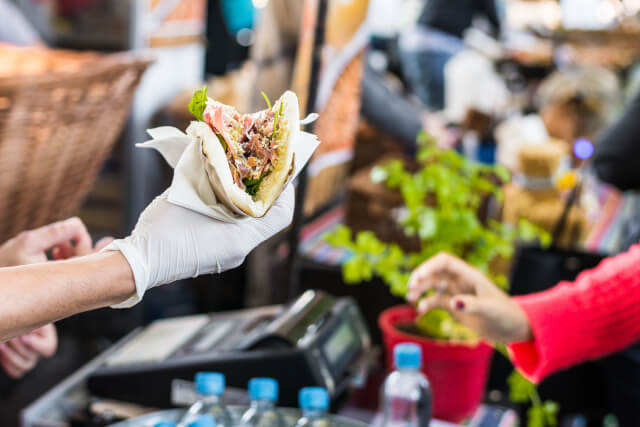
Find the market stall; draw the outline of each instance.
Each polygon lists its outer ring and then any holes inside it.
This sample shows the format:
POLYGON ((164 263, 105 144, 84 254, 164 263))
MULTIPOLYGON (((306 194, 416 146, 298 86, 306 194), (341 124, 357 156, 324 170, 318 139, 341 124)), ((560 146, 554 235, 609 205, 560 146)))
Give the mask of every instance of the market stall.
POLYGON ((167 0, 129 2, 116 0, 0 0, 0 27, 4 10, 15 30, 0 33, 0 343, 0 424, 30 427, 73 426, 361 426, 639 426, 636 384, 640 322, 636 322, 637 254, 640 174, 635 167, 640 13, 637 1, 589 0, 589 7, 574 1, 326 0, 167 0))

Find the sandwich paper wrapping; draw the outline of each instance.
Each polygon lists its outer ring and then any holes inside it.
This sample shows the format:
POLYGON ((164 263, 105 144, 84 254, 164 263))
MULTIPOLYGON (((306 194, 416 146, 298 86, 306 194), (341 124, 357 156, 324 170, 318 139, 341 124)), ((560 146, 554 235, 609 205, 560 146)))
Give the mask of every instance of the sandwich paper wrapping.
MULTIPOLYGON (((147 130, 152 139, 143 143, 137 144, 138 147, 156 149, 174 170, 173 180, 169 189, 168 200, 172 204, 186 208, 220 221, 227 222, 238 222, 252 218, 246 215, 233 212, 223 204, 218 201, 210 184, 205 167, 205 160, 201 154, 200 144, 197 140, 174 127, 165 126, 147 130)), ((294 179, 310 159, 319 143, 315 135, 301 131, 292 142, 294 153, 294 170, 287 183, 294 179)))

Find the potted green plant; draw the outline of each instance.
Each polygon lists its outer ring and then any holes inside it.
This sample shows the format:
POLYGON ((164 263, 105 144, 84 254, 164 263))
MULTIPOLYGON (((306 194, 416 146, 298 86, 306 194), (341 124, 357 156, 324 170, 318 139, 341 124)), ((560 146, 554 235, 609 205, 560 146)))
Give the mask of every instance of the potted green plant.
MULTIPOLYGON (((408 171, 402 160, 394 160, 372 169, 371 179, 401 193, 405 202, 398 220, 406 235, 420 240, 420 250, 408 253, 397 244, 380 241, 372 231, 363 231, 354 235, 348 227, 342 225, 324 237, 331 245, 350 249, 354 255, 343 265, 343 276, 346 283, 355 284, 370 280, 376 274, 389 286, 392 295, 407 297, 409 276, 413 269, 432 256, 442 251, 456 255, 485 273, 494 282, 506 290, 508 286, 507 276, 495 265, 511 260, 517 240, 537 240, 546 245, 550 238, 547 233, 525 220, 514 226, 489 217, 480 218, 479 211, 488 199, 502 200, 501 183, 509 181, 509 171, 499 166, 490 166, 473 162, 451 150, 442 150, 436 147, 432 139, 425 134, 418 137, 419 148, 417 158, 421 168, 415 172, 408 171)), ((492 347, 477 338, 475 333, 457 321, 445 310, 435 309, 420 317, 411 306, 392 307, 381 314, 379 320, 388 354, 395 343, 411 341, 423 346, 425 372, 434 390, 434 416, 456 422, 472 415, 483 398, 492 347)), ((554 425, 557 408, 541 403, 534 386, 515 372, 509 379, 515 401, 533 401, 529 426, 536 427, 554 425), (542 414, 542 422, 531 423, 532 418, 541 419, 535 414, 542 414)))

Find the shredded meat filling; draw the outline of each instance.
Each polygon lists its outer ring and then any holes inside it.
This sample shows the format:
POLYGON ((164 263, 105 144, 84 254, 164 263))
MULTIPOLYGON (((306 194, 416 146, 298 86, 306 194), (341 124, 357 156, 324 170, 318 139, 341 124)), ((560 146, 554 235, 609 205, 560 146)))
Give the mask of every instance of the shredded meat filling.
POLYGON ((233 108, 218 103, 214 103, 207 106, 204 116, 205 121, 224 141, 227 147, 226 152, 234 182, 239 188, 246 190, 243 180, 248 179, 254 180, 259 179, 270 171, 276 156, 277 142, 272 138, 273 134, 275 115, 274 111, 266 110, 257 113, 240 116, 233 108))

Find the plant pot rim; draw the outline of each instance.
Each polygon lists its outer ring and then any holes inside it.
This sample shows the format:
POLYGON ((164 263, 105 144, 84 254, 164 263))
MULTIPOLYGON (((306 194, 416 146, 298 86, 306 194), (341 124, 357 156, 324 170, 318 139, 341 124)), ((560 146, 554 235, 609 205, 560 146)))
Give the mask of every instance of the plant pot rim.
POLYGON ((378 322, 379 326, 384 334, 392 333, 397 336, 401 337, 413 342, 422 343, 433 346, 466 349, 476 349, 480 347, 492 347, 489 343, 481 339, 473 342, 459 341, 454 341, 432 338, 416 335, 397 329, 396 326, 400 321, 410 317, 415 318, 417 313, 414 307, 407 304, 403 304, 390 307, 386 309, 379 315, 378 322))

